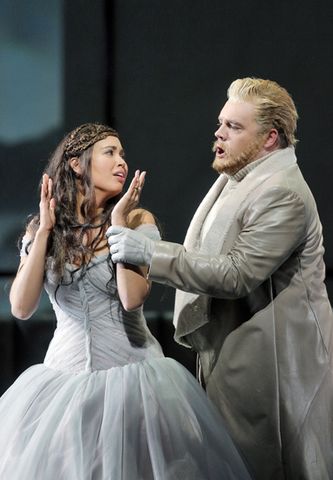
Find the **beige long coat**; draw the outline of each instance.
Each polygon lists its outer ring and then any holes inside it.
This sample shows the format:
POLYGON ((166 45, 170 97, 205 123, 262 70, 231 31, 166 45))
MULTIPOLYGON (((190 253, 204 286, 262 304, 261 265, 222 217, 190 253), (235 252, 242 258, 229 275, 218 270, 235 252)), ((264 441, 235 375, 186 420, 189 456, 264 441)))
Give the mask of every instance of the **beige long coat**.
POLYGON ((170 285, 178 289, 175 308, 176 340, 195 349, 199 355, 201 368, 200 377, 208 395, 221 412, 233 437, 251 466, 253 476, 259 480, 333 480, 333 386, 332 363, 333 317, 324 282, 325 270, 323 259, 322 231, 314 199, 297 165, 293 146, 270 155, 241 181, 220 212, 202 244, 199 240, 201 228, 205 217, 226 183, 226 178, 221 175, 201 204, 190 226, 184 246, 166 242, 157 242, 149 274, 151 280, 170 285))

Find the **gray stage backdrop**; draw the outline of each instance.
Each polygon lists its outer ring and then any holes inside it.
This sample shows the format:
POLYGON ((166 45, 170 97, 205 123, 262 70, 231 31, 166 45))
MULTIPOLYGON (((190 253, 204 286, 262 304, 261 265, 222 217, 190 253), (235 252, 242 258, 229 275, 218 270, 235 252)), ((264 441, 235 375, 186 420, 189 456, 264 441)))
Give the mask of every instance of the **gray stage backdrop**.
MULTIPOLYGON (((333 269, 332 192, 332 140, 331 129, 333 56, 332 3, 325 1, 307 2, 282 0, 276 4, 261 0, 227 2, 219 0, 125 0, 109 1, 95 0, 41 1, 31 2, 2 0, 0 20, 1 86, 0 175, 1 180, 0 199, 0 268, 2 273, 14 271, 18 263, 15 240, 22 228, 26 214, 38 210, 37 186, 48 155, 69 129, 88 121, 107 122, 118 128, 132 176, 137 168, 147 170, 147 178, 141 202, 161 220, 167 240, 182 242, 189 222, 199 202, 217 176, 210 166, 213 160, 212 147, 218 114, 226 99, 226 88, 236 77, 255 76, 275 80, 290 91, 298 108, 299 119, 297 154, 302 171, 316 198, 324 230, 327 265, 330 273, 333 269)), ((173 310, 174 291, 155 286, 146 306, 147 310, 163 312, 173 310)), ((8 311, 8 299, 2 292, 0 314, 8 311)), ((330 290, 332 280, 329 276, 327 283, 330 290)))

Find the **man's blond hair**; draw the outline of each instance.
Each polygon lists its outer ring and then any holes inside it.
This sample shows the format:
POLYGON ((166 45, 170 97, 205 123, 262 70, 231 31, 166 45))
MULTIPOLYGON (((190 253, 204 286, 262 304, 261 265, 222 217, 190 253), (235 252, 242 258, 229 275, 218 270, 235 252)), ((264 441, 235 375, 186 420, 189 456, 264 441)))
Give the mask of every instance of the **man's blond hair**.
POLYGON ((290 94, 282 87, 273 81, 247 77, 242 79, 235 80, 230 86, 228 90, 228 99, 232 102, 242 101, 252 103, 256 109, 255 120, 261 127, 261 133, 267 133, 271 128, 275 128, 279 134, 279 144, 282 149, 291 145, 295 146, 297 142, 294 134, 296 130, 298 116, 296 108, 290 94))

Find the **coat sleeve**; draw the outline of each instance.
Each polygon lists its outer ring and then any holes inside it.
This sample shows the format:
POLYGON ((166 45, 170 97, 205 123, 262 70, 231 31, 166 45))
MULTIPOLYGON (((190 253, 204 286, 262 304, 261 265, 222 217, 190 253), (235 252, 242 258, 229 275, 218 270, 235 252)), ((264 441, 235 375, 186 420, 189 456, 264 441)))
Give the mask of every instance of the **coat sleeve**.
POLYGON ((279 268, 287 258, 293 255, 297 256, 305 237, 306 227, 306 218, 305 205, 296 193, 285 187, 274 187, 249 202, 240 219, 241 227, 233 247, 227 253, 216 256, 212 256, 189 252, 181 245, 167 242, 157 242, 154 252, 149 273, 149 279, 187 292, 219 298, 233 299, 242 297, 248 294, 256 288, 279 268))

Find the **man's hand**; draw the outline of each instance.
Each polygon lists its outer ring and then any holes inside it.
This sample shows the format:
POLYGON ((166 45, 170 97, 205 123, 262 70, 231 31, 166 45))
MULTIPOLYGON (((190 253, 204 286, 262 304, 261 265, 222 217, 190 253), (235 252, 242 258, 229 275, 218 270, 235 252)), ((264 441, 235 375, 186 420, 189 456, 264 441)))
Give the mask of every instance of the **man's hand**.
POLYGON ((122 262, 140 266, 145 266, 150 265, 152 256, 155 246, 155 241, 150 239, 145 235, 127 228, 120 226, 110 226, 106 233, 110 247, 110 254, 114 263, 122 262))

